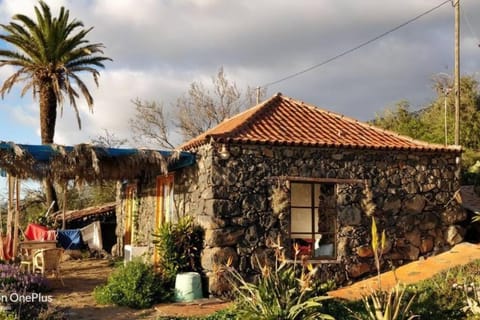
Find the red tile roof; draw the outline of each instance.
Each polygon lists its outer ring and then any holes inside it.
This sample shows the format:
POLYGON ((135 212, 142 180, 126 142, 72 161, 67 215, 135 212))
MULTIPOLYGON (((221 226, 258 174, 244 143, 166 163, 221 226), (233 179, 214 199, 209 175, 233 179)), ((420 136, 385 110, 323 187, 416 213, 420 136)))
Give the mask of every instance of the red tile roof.
POLYGON ((232 142, 237 143, 248 143, 286 145, 317 146, 322 147, 340 147, 380 149, 414 150, 460 152, 462 148, 427 143, 372 126, 344 116, 330 112, 276 93, 276 95, 271 98, 223 122, 181 146, 180 149, 187 150, 203 145, 212 139, 217 142, 224 143, 232 142))

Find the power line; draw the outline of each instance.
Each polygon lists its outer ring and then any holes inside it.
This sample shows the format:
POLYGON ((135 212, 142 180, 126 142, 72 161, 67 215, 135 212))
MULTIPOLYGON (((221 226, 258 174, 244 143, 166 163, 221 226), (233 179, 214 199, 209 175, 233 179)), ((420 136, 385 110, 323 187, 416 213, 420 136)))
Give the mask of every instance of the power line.
POLYGON ((464 9, 463 11, 462 9, 461 14, 463 19, 466 23, 470 31, 470 32, 475 39, 479 44, 480 47, 480 42, 479 38, 477 34, 474 30, 471 24, 467 14, 464 9))
POLYGON ((319 63, 302 70, 289 75, 275 81, 270 82, 263 85, 261 87, 265 88, 278 83, 288 80, 327 64, 342 57, 351 53, 363 47, 368 45, 373 42, 409 24, 438 9, 446 4, 451 2, 451 0, 446 0, 438 5, 424 12, 389 30, 377 36, 354 47, 338 54, 319 63))

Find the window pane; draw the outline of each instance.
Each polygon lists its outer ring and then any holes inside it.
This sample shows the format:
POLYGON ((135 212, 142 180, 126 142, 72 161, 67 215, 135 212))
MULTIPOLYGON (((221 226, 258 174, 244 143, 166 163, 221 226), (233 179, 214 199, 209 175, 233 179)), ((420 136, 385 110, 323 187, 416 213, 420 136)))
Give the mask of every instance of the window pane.
POLYGON ((322 208, 318 208, 318 214, 315 215, 315 231, 319 233, 323 233, 327 232, 330 233, 334 233, 335 231, 336 217, 336 210, 327 208, 328 209, 322 208))
POLYGON ((311 235, 312 229, 311 209, 292 208, 291 211, 291 232, 294 233, 310 233, 311 235))
POLYGON ((292 183, 291 186, 291 205, 294 206, 311 206, 311 184, 292 183))
POLYGON ((314 187, 314 206, 317 207, 319 206, 320 198, 320 184, 315 184, 314 187))
POLYGON ((320 194, 319 199, 320 197, 320 202, 319 206, 324 207, 330 208, 334 208, 336 207, 335 186, 334 184, 322 184, 320 187, 320 194))
POLYGON ((334 248, 335 244, 335 235, 333 234, 322 234, 317 237, 314 246, 314 256, 317 257, 330 257, 334 256, 335 252, 334 248))

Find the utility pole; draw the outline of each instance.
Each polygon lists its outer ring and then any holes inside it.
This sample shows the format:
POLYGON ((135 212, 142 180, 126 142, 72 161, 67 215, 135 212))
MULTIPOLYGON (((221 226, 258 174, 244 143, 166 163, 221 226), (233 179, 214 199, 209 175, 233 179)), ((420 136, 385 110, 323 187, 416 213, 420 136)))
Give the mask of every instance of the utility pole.
POLYGON ((262 87, 258 86, 256 88, 256 104, 259 104, 260 102, 260 92, 261 88, 262 87))
POLYGON ((459 137, 460 135, 460 0, 454 0, 455 18, 454 29, 455 27, 455 39, 454 46, 455 44, 454 53, 454 82, 455 104, 455 140, 454 142, 456 146, 460 145, 459 137))

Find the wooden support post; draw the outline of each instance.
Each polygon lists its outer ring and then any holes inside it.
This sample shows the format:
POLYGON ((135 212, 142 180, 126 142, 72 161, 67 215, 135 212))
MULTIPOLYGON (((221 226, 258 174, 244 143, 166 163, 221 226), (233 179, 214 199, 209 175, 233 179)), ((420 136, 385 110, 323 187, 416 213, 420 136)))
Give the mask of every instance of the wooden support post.
POLYGON ((64 185, 63 192, 63 197, 62 214, 62 230, 65 230, 66 228, 66 220, 65 222, 66 216, 66 206, 67 194, 67 190, 68 186, 66 182, 64 185))
POLYGON ((12 257, 15 258, 17 254, 17 252, 19 241, 18 237, 19 229, 19 222, 20 200, 20 181, 19 179, 15 177, 14 181, 15 189, 14 191, 15 195, 15 201, 14 216, 13 237, 13 242, 12 257))
POLYGON ((455 16, 455 27, 454 56, 454 81, 455 91, 454 89, 455 97, 455 131, 454 133, 455 145, 460 145, 460 104, 461 106, 460 97, 461 93, 460 84, 460 0, 454 0, 455 16))

